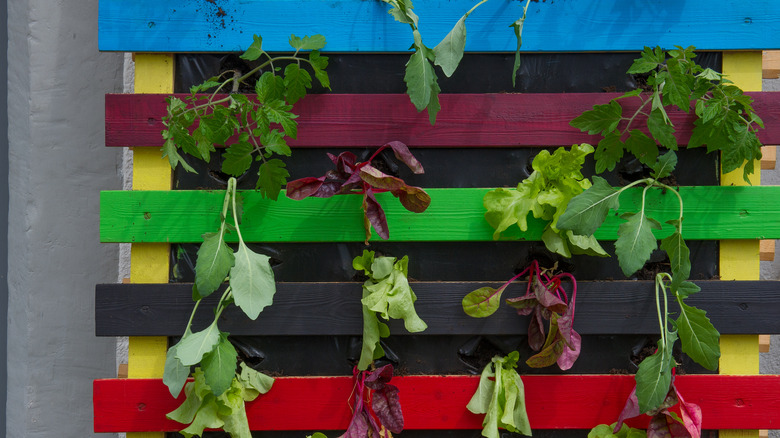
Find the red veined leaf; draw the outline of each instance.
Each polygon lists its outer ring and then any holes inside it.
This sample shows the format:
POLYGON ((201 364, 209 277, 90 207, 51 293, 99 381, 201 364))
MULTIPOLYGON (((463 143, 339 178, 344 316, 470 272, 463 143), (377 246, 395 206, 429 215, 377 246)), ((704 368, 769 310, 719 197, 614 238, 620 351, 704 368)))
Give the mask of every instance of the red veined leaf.
POLYGON ((388 175, 372 166, 368 164, 361 167, 359 171, 361 179, 375 188, 389 190, 391 191, 401 189, 407 186, 405 182, 402 179, 388 175))
POLYGON ((506 303, 517 310, 518 315, 525 316, 529 315, 533 312, 535 307, 539 304, 538 300, 536 299, 534 295, 526 295, 521 297, 505 299, 506 303))
POLYGON ((288 198, 296 200, 301 200, 310 196, 312 196, 318 191, 325 181, 325 177, 321 177, 317 178, 313 177, 305 177, 288 183, 286 189, 286 194, 288 198))
POLYGON ((639 408, 638 400, 636 394, 636 386, 634 388, 629 396, 619 417, 614 430, 612 432, 616 434, 621 429, 624 422, 626 420, 642 415, 642 413, 639 408))
MULTIPOLYGON (((363 207, 365 212, 365 216, 367 220, 373 227, 382 239, 389 239, 389 230, 385 214, 381 206, 375 197, 373 192, 369 189, 365 191, 363 207)), ((366 227, 367 241, 370 236, 370 228, 366 227)))
POLYGON ((409 211, 416 213, 423 213, 431 203, 431 198, 422 188, 413 186, 406 186, 403 188, 391 191, 393 195, 398 198, 402 205, 409 211))
POLYGON ((563 351, 556 361, 561 370, 567 370, 571 368, 576 361, 581 351, 581 336, 575 331, 571 329, 570 336, 570 341, 568 345, 564 346, 563 351))
POLYGON ((413 155, 405 144, 398 141, 393 141, 384 145, 391 147, 397 159, 398 159, 405 163, 415 174, 420 174, 425 173, 421 164, 413 155))
POLYGON ((532 350, 537 351, 541 350, 545 342, 546 336, 545 337, 544 321, 542 316, 540 307, 536 305, 533 309, 533 314, 529 324, 528 335, 528 343, 532 350))
POLYGON ((403 432, 404 420, 399 397, 399 390, 395 385, 389 384, 385 384, 381 390, 374 391, 372 398, 372 409, 381 423, 392 433, 397 434, 403 432))
POLYGON ((533 281, 533 287, 535 295, 541 306, 543 306, 553 312, 560 314, 566 313, 568 306, 551 292, 549 290, 536 276, 533 281))

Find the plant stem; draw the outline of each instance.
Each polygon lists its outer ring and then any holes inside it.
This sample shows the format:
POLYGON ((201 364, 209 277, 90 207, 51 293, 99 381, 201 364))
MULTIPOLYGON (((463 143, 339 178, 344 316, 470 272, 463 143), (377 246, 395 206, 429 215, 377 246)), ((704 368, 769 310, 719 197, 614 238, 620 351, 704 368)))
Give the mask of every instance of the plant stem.
POLYGON ((657 181, 653 181, 655 185, 662 188, 673 192, 677 196, 679 203, 679 222, 677 228, 678 233, 682 234, 683 209, 683 200, 681 196, 678 191, 671 187, 665 184, 661 183, 657 181))
POLYGON ((246 246, 243 240, 239 225, 239 220, 237 215, 236 202, 236 180, 234 177, 230 177, 228 185, 228 190, 231 194, 232 202, 232 211, 234 223, 239 240, 240 245, 246 246))

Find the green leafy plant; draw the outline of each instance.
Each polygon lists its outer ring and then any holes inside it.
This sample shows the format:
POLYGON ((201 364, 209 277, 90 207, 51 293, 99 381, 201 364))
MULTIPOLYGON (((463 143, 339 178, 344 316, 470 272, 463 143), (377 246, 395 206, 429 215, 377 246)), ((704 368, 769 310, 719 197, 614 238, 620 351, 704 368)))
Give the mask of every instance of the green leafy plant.
POLYGON ((657 351, 642 361, 636 374, 636 389, 637 407, 640 412, 647 412, 659 408, 669 392, 673 376, 673 370, 676 364, 672 355, 675 342, 680 338, 682 351, 699 364, 710 370, 717 369, 720 353, 718 332, 707 317, 706 312, 695 307, 687 305, 684 300, 692 294, 697 292, 701 289, 693 283, 685 281, 676 283, 668 273, 661 273, 656 276, 655 284, 656 290, 656 304, 661 335, 657 345, 657 351), (671 291, 680 308, 680 315, 672 324, 670 330, 667 288, 671 291), (662 308, 660 300, 661 295, 664 301, 662 308))
POLYGON ((375 196, 376 193, 389 192, 398 199, 407 210, 417 213, 425 211, 430 204, 431 198, 422 188, 406 184, 402 179, 388 175, 370 164, 384 149, 391 148, 397 158, 405 164, 416 174, 425 173, 422 166, 404 143, 394 141, 381 146, 366 162, 357 162, 357 156, 350 152, 344 152, 336 156, 328 154, 335 167, 321 177, 308 177, 291 181, 287 186, 286 194, 290 199, 301 200, 311 196, 325 198, 343 194, 363 195, 362 209, 364 213, 365 241, 367 245, 371 235, 371 225, 375 230, 382 239, 389 239, 389 230, 384 210, 375 196))
POLYGON ((408 280, 408 257, 404 256, 401 260, 391 257, 376 257, 373 251, 364 250, 362 256, 356 257, 353 261, 353 268, 358 271, 362 271, 369 277, 363 284, 362 306, 363 314, 363 344, 357 368, 365 371, 372 363, 374 359, 380 358, 385 354, 379 342, 382 337, 388 337, 390 333, 387 325, 379 320, 377 313, 385 320, 394 319, 403 319, 405 329, 411 333, 423 332, 428 326, 417 314, 413 304, 417 298, 410 286, 408 280))
POLYGON ((470 316, 480 318, 490 316, 499 308, 501 296, 508 286, 524 275, 528 276, 526 294, 520 297, 506 299, 506 303, 517 310, 518 315, 525 316, 531 315, 528 331, 528 342, 533 351, 540 352, 525 361, 530 367, 541 368, 557 363, 562 370, 570 369, 580 354, 581 348, 581 336, 573 329, 576 293, 576 280, 570 273, 560 273, 548 276, 539 266, 537 261, 533 261, 531 265, 498 288, 482 287, 467 294, 462 301, 464 312, 470 316), (572 282, 571 300, 567 295, 561 284, 562 279, 572 282), (544 320, 549 320, 547 334, 545 334, 544 320))
POLYGON ((542 235, 542 239, 549 250, 567 257, 573 254, 581 254, 604 256, 609 256, 592 235, 560 228, 559 221, 571 200, 592 186, 590 182, 582 176, 581 169, 586 157, 594 151, 593 147, 587 144, 574 145, 568 150, 562 147, 551 154, 546 150, 542 150, 534 159, 532 163, 533 171, 530 176, 519 183, 516 189, 499 188, 486 193, 483 199, 483 204, 486 210, 485 219, 495 230, 493 238, 498 240, 503 231, 516 224, 523 232, 527 231, 527 218, 530 212, 535 217, 549 222, 542 235))
MULTIPOLYGON (((415 50, 406 65, 404 80, 407 85, 407 94, 419 112, 427 108, 430 124, 435 124, 436 116, 441 108, 438 97, 440 91, 436 70, 434 65, 439 66, 444 74, 449 77, 455 72, 464 54, 467 33, 465 24, 466 20, 477 8, 488 0, 479 1, 457 21, 455 25, 441 41, 432 49, 425 45, 419 29, 419 18, 413 10, 412 0, 381 0, 391 6, 389 13, 398 22, 409 25, 412 30, 414 41, 411 48, 415 50)), ((513 29, 517 39, 517 47, 512 75, 512 82, 514 86, 516 73, 520 66, 520 49, 522 42, 522 30, 530 0, 527 0, 524 8, 522 17, 510 25, 513 29)))
POLYGON ((678 149, 674 126, 667 114, 667 108, 674 106, 687 113, 693 108, 696 118, 688 148, 706 145, 708 152, 722 151, 722 172, 728 173, 744 165, 743 177, 749 184, 748 175, 754 172, 754 160, 761 159, 761 144, 755 134, 764 124, 752 108, 753 99, 747 96, 720 73, 702 67, 695 63, 694 47, 683 48, 678 45, 676 50, 665 52, 659 47, 653 48, 645 47, 640 58, 636 59, 628 71, 629 74, 647 74, 647 85, 652 91, 646 94, 640 89, 628 92, 604 105, 596 105, 571 122, 572 126, 588 133, 603 135, 595 151, 596 171, 600 173, 614 168, 627 150, 642 163, 653 167, 660 154, 658 144, 673 151, 678 149), (639 99, 639 104, 633 114, 625 116, 618 99, 639 99), (639 129, 639 122, 643 122, 649 135, 639 129))
POLYGON ((482 372, 477 390, 467 405, 469 411, 476 414, 485 414, 481 435, 490 438, 500 438, 499 428, 503 428, 510 432, 521 433, 527 436, 531 436, 530 424, 526 412, 524 385, 516 369, 519 356, 519 352, 515 351, 504 357, 496 356, 487 365, 482 372))
POLYGON ((175 398, 179 395, 189 376, 191 367, 195 365, 194 382, 187 384, 185 401, 179 408, 169 414, 169 418, 190 425, 181 432, 186 436, 201 435, 204 428, 222 428, 236 438, 250 438, 244 403, 271 389, 273 379, 242 364, 238 373, 237 352, 228 338, 229 333, 221 331, 218 326, 219 317, 232 302, 252 320, 256 319, 264 308, 271 304, 276 290, 273 273, 267 256, 251 251, 243 240, 240 229, 241 201, 236 189, 236 178, 229 178, 221 213, 221 224, 216 232, 203 234, 204 241, 198 252, 193 289, 194 307, 182 338, 167 351, 163 381, 175 398), (215 308, 213 322, 203 330, 192 332, 192 322, 202 300, 218 290, 227 278, 228 284, 215 308), (238 249, 235 253, 225 241, 225 235, 234 230, 238 237, 238 249), (230 212, 232 217, 232 223, 227 220, 230 212))
POLYGON ((288 43, 296 51, 291 55, 272 56, 262 49, 262 37, 255 35, 253 42, 240 58, 249 61, 265 60, 245 73, 235 70, 227 71, 191 88, 190 95, 182 99, 172 96, 167 99, 167 115, 162 119, 166 129, 161 132, 165 141, 162 151, 163 157, 167 157, 172 168, 176 168, 179 164, 188 172, 195 171, 183 158, 179 151, 209 163, 216 145, 228 146, 223 155, 222 171, 228 175, 239 176, 245 173, 255 161, 261 161, 256 186, 263 195, 275 200, 289 175, 282 160, 273 156, 291 156, 291 151, 285 138, 297 138, 297 115, 291 112, 294 104, 306 95, 312 84, 311 74, 302 66, 307 63, 322 87, 331 88, 326 70, 328 59, 318 52, 326 45, 325 37, 319 35, 299 37, 292 35, 288 43), (240 93, 238 88, 257 76, 253 88, 256 94, 254 100, 240 93), (280 63, 288 63, 282 72, 280 63), (308 51, 308 56, 301 55, 302 51, 308 51), (212 90, 208 95, 197 94, 212 90))

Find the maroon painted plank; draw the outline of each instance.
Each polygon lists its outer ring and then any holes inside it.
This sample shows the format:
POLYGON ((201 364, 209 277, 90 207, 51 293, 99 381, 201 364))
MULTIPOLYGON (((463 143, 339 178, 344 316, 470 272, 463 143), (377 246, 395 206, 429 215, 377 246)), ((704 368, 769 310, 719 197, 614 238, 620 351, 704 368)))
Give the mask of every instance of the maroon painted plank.
MULTIPOLYGON (((299 115, 299 136, 289 144, 298 147, 357 147, 378 146, 388 141, 399 140, 413 147, 469 147, 484 146, 507 147, 530 146, 565 146, 585 142, 597 143, 600 137, 587 135, 568 125, 570 121, 595 104, 603 104, 619 93, 572 93, 568 94, 449 94, 440 96, 442 108, 434 128, 429 124, 427 115, 418 113, 405 95, 375 94, 337 94, 311 95, 296 104, 294 111, 299 115)), ((107 94, 106 99, 106 146, 162 146, 162 117, 165 113, 165 95, 121 94, 107 94)), ((754 107, 768 128, 760 131, 760 139, 766 144, 780 144, 780 98, 773 92, 750 93, 756 100, 754 107)), ((669 115, 677 128, 680 144, 687 144, 692 126, 692 115, 672 110, 669 115)), ((636 108, 638 99, 623 99, 624 113, 636 108)))
MULTIPOLYGON (((634 384, 634 375, 568 375, 556 376, 534 375, 523 376, 529 420, 533 429, 589 429, 600 423, 608 424, 616 421, 634 384)), ((348 401, 353 385, 351 377, 278 377, 271 391, 246 405, 250 428, 254 430, 344 430, 349 422, 350 410, 348 401)), ((699 404, 703 412, 703 428, 708 429, 780 429, 780 376, 685 375, 677 377, 676 386, 686 401, 699 404)), ((135 432, 180 430, 183 426, 165 418, 165 414, 176 408, 184 398, 174 400, 159 379, 109 379, 95 381, 93 387, 94 419, 95 432, 135 432)), ((468 412, 465 407, 477 387, 479 376, 401 376, 393 379, 392 383, 398 386, 407 429, 481 429, 481 417, 468 412)), ((643 417, 628 422, 633 426, 646 428, 649 418, 643 417)))

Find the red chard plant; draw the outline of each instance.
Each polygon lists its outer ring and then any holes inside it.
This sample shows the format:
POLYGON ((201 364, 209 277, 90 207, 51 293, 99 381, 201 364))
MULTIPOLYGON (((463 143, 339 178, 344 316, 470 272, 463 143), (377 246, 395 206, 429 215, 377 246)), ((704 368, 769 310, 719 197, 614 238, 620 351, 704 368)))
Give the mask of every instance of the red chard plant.
POLYGON ((371 225, 382 239, 389 239, 389 230, 384 210, 374 194, 388 192, 394 195, 408 211, 419 213, 425 211, 430 204, 431 198, 422 188, 408 185, 402 179, 388 175, 371 165, 371 161, 387 148, 391 148, 397 158, 405 164, 416 174, 424 173, 422 165, 413 155, 405 144, 395 141, 383 145, 366 162, 358 162, 356 155, 350 152, 344 152, 336 156, 328 154, 335 167, 323 176, 302 178, 287 183, 287 196, 298 201, 308 197, 328 198, 340 194, 354 194, 363 196, 364 223, 366 235, 366 243, 371 238, 371 225))
POLYGON ((507 287, 522 276, 527 275, 528 279, 525 295, 519 297, 506 299, 506 303, 517 310, 518 315, 525 316, 531 315, 528 332, 529 346, 538 353, 525 361, 530 367, 541 368, 557 363, 562 370, 570 369, 580 354, 581 346, 581 337, 573 328, 576 293, 576 279, 570 273, 561 273, 550 275, 540 268, 537 261, 533 261, 531 265, 498 288, 482 287, 466 295, 462 301, 464 311, 470 316, 480 318, 492 315, 499 308, 501 296, 507 287), (572 291, 570 300, 561 284, 563 279, 572 283, 572 291), (545 333, 545 320, 549 320, 547 333, 545 333))

